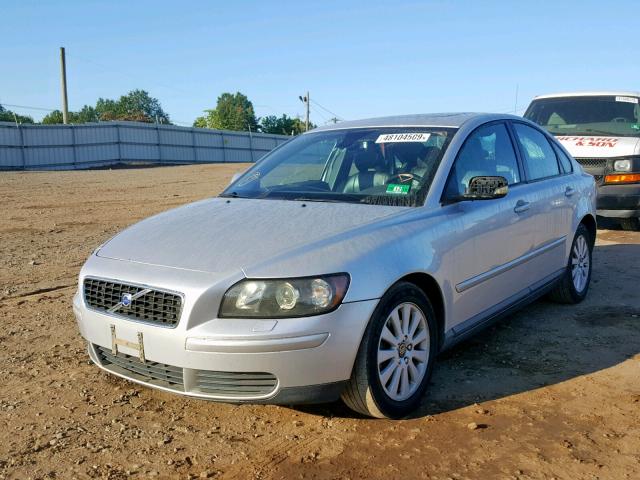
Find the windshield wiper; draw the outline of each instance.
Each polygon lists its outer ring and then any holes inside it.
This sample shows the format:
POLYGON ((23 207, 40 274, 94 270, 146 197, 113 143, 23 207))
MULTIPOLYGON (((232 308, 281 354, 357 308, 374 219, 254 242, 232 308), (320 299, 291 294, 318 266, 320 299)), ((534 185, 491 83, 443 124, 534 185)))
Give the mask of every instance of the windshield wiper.
POLYGON ((289 200, 297 201, 316 202, 337 203, 344 203, 344 201, 342 200, 337 199, 321 198, 303 197, 296 197, 289 200))

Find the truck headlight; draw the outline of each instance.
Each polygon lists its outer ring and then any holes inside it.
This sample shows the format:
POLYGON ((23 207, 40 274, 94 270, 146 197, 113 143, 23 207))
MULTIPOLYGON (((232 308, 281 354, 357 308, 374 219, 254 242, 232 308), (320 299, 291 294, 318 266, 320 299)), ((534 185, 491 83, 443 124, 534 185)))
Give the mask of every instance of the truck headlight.
POLYGON ((277 279, 245 279, 235 284, 225 293, 219 313, 219 317, 232 318, 276 318, 310 316, 329 312, 337 308, 345 297, 349 283, 349 275, 344 273, 312 277, 277 279))
POLYGON ((616 160, 613 165, 615 171, 620 172, 627 172, 631 171, 632 164, 631 160, 627 159, 624 159, 620 160, 616 160))

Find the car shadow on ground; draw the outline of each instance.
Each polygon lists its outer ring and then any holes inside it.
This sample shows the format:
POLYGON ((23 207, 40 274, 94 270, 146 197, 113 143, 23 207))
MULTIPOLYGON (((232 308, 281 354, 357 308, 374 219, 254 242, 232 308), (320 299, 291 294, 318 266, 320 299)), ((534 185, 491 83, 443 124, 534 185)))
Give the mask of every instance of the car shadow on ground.
MULTIPOLYGON (((597 245, 594 254, 594 270, 590 292, 586 300, 578 305, 560 305, 544 299, 538 301, 440 355, 437 360, 429 387, 419 408, 410 418, 441 413, 555 384, 614 366, 640 353, 640 295, 620 296, 619 281, 636 286, 640 280, 640 244, 597 245)), ((343 417, 362 418, 340 403, 336 404, 296 407, 308 413, 343 417)), ((634 287, 627 287, 626 292, 632 292, 634 287)))

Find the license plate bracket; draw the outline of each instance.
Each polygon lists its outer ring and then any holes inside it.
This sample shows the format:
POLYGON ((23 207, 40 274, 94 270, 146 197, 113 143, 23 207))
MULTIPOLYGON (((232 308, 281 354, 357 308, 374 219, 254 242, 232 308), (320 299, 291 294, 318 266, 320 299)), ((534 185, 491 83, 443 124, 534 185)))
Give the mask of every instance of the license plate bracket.
POLYGON ((115 325, 110 325, 111 337, 111 351, 113 355, 118 355, 118 345, 133 349, 137 351, 139 360, 143 363, 145 363, 145 358, 143 340, 143 336, 142 332, 137 332, 137 343, 122 339, 117 338, 116 333, 116 329, 115 325))

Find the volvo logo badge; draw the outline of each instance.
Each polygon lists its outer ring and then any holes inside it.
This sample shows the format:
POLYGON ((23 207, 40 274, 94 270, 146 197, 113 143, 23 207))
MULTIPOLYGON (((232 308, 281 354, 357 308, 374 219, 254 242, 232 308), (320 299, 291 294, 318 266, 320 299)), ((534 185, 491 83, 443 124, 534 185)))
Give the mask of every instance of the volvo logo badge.
POLYGON ((123 307, 129 307, 131 304, 133 299, 131 293, 126 293, 122 295, 121 299, 121 303, 123 307))

